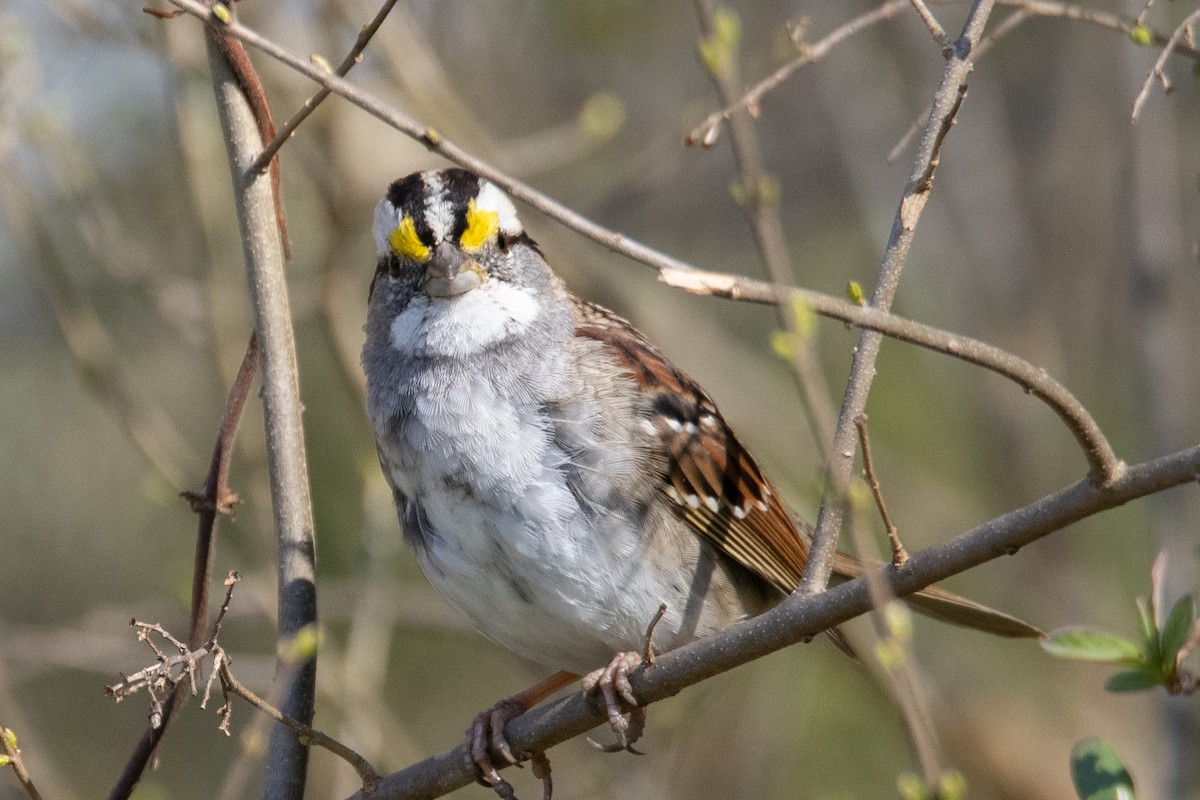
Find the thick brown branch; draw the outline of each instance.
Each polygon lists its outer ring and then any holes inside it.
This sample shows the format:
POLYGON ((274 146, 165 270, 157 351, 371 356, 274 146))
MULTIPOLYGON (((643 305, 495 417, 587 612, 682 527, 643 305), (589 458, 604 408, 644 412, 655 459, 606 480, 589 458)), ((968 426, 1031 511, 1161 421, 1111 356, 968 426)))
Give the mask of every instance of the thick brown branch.
MULTIPOLYGON (((936 582, 1005 555, 1084 518, 1174 486, 1200 481, 1200 445, 1131 467, 1110 487, 1099 487, 1088 479, 996 518, 950 540, 912 555, 903 569, 882 569, 896 596, 903 597, 936 582)), ((826 629, 869 611, 872 606, 867 575, 815 595, 794 594, 777 608, 707 639, 660 656, 654 668, 636 671, 630 678, 633 690, 641 706, 673 696, 688 686, 814 636, 826 629)), ((504 732, 514 751, 541 752, 605 722, 605 716, 593 709, 587 699, 578 693, 533 710, 509 722, 504 732)), ((371 800, 437 797, 475 781, 474 770, 467 767, 462 745, 382 778, 371 800)), ((354 800, 367 800, 361 792, 354 800)))

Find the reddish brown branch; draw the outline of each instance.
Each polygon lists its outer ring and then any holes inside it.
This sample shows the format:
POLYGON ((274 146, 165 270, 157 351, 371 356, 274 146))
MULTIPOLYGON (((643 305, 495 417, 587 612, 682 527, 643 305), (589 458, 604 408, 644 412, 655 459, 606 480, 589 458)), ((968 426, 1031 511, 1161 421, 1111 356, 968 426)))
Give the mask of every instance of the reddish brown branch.
MULTIPOLYGON (((248 99, 261 139, 268 142, 276 138, 276 130, 264 89, 242 43, 220 26, 213 26, 214 40, 220 48, 243 94, 248 99)), ((282 199, 279 157, 277 153, 270 160, 270 179, 274 202, 274 207, 284 258, 290 260, 291 251, 282 199)), ((213 6, 210 0, 207 5, 213 6)))
MULTIPOLYGON (((219 430, 209 471, 203 490, 194 496, 204 501, 199 503, 190 497, 199 516, 194 562, 191 617, 188 642, 190 649, 199 649, 205 640, 209 584, 208 578, 219 513, 223 502, 235 496, 227 485, 230 457, 238 423, 258 365, 257 338, 252 333, 241 366, 230 392, 219 430)), ((188 693, 174 688, 162 706, 161 718, 155 724, 147 727, 109 795, 109 800, 123 800, 131 795, 152 757, 167 728, 172 715, 185 701, 188 693)))

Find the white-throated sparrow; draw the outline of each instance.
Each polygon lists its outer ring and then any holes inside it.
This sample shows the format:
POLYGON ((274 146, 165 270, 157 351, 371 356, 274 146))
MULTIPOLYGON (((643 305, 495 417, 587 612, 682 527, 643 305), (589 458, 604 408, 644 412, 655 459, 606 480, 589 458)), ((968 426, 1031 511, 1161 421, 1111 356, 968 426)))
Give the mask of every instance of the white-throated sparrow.
MULTIPOLYGON (((489 744, 511 758, 502 737, 503 722, 571 680, 612 661, 584 685, 599 685, 621 746, 633 740, 616 699, 661 603, 667 610, 652 632, 654 649, 668 651, 770 608, 798 585, 806 560, 808 528, 793 522, 775 490, 705 392, 624 320, 567 292, 519 221, 512 203, 495 185, 459 168, 413 174, 393 183, 375 210, 374 233, 378 249, 362 360, 368 383, 368 409, 384 474, 392 487, 404 531, 429 581, 487 637, 528 658, 564 672, 482 714, 467 734, 473 758, 493 785, 500 781, 487 756, 489 744)), ((933 587, 909 599, 918 609, 949 621, 1008 636, 1037 636, 1037 628, 933 587)), ((862 572, 862 564, 843 554, 835 567, 844 577, 862 572)))

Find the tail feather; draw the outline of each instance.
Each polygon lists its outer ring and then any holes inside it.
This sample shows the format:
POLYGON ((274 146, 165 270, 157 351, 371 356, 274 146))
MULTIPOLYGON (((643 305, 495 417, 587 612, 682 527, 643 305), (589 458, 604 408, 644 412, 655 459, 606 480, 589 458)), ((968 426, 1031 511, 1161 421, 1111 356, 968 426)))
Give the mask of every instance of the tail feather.
MULTIPOLYGON (((1017 638, 1045 638, 1045 632, 1017 618, 969 599, 934 586, 930 586, 904 598, 913 609, 925 615, 940 621, 961 626, 1004 637, 1017 638)), ((853 578, 876 566, 839 552, 834 560, 834 573, 844 579, 853 578)))

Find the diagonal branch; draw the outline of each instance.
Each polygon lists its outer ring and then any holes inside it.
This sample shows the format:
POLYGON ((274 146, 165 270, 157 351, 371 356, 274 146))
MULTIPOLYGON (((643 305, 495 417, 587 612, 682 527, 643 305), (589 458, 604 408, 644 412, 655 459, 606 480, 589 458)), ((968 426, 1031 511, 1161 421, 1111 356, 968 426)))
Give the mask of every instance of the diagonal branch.
POLYGON ((756 112, 763 96, 783 83, 798 69, 821 60, 835 47, 851 37, 875 24, 895 17, 911 6, 911 0, 888 0, 875 9, 858 16, 838 27, 817 42, 809 43, 800 42, 798 55, 746 91, 735 101, 707 117, 692 129, 683 140, 686 145, 700 144, 705 147, 710 147, 717 141, 721 124, 731 119, 740 111, 756 112))
MULTIPOLYGON (((655 269, 668 285, 703 294, 712 294, 737 300, 768 303, 769 285, 738 277, 699 270, 692 265, 593 222, 444 139, 437 131, 426 127, 410 117, 400 113, 369 93, 318 69, 265 37, 235 22, 226 24, 214 19, 207 8, 194 0, 169 0, 176 5, 199 18, 227 28, 228 32, 322 85, 397 130, 425 144, 431 150, 501 186, 513 196, 573 230, 626 257, 655 269)), ((1116 473, 1120 464, 1098 427, 1078 401, 1056 382, 1044 392, 1033 391, 1063 418, 1075 420, 1067 424, 1083 445, 1094 479, 1106 483, 1116 473)), ((912 322, 883 311, 871 310, 868 327, 994 369, 987 360, 976 360, 958 351, 957 343, 972 340, 912 322), (923 327, 940 335, 928 341, 917 329, 923 327), (905 328, 910 332, 906 335, 892 333, 905 328)), ((792 290, 820 314, 860 325, 868 311, 831 296, 806 290, 792 290)), ((1002 350, 995 349, 996 353, 1028 366, 1029 378, 1042 377, 1034 386, 1050 380, 1043 371, 1002 350)), ((909 0, 896 0, 900 9, 907 8, 909 0)), ((996 370, 1010 377, 1003 369, 996 370)))
POLYGON ((1166 62, 1184 36, 1200 18, 1200 7, 1191 13, 1173 32, 1167 41, 1135 99, 1132 112, 1131 119, 1136 121, 1143 105, 1148 97, 1152 84, 1156 78, 1162 83, 1165 92, 1171 92, 1173 88, 1167 79, 1164 71, 1166 62))
MULTIPOLYGON (((1072 523, 1142 497, 1200 479, 1200 445, 1161 458, 1131 466, 1112 486, 1100 488, 1086 478, 1049 496, 1005 514, 945 542, 914 554, 901 570, 886 566, 881 572, 898 598, 1021 548, 1072 523)), ((866 575, 814 595, 796 595, 769 612, 736 625, 719 634, 657 657, 656 666, 630 675, 633 692, 642 706, 673 696, 686 687, 803 640, 870 610, 872 603, 866 575)), ((536 708, 506 724, 505 735, 516 752, 541 752, 605 722, 605 716, 578 692, 547 705, 536 708)), ((461 745, 384 777, 369 800, 438 797, 476 780, 461 745)), ((353 800, 368 800, 360 791, 353 800)))
MULTIPOLYGON (((250 171, 260 173, 273 163, 275 156, 301 123, 332 93, 328 87, 322 87, 302 104, 295 114, 289 118, 259 154, 250 166, 250 171)), ((395 5, 398 0, 385 0, 375 17, 363 28, 350 51, 336 69, 335 74, 342 78, 358 63, 365 48, 395 5)))
MULTIPOLYGON (((934 98, 934 111, 927 124, 910 177, 897 210, 870 305, 887 311, 892 303, 922 211, 928 199, 942 144, 952 125, 966 91, 966 82, 972 68, 973 50, 980 38, 993 5, 992 0, 976 0, 968 14, 962 33, 955 43, 934 98)), ((857 342, 833 441, 833 456, 829 465, 829 480, 832 491, 821 504, 807 563, 797 594, 809 594, 822 591, 829 581, 843 513, 842 493, 852 473, 856 434, 853 420, 864 413, 882 337, 878 331, 864 331, 857 342)))
MULTIPOLYGON (((731 147, 740 182, 740 204, 744 207, 761 259, 776 290, 776 310, 782 326, 794 344, 791 361, 798 380, 803 407, 822 465, 829 461, 830 438, 835 419, 830 390, 821 371, 814 339, 799 332, 796 308, 787 301, 787 288, 795 282, 779 207, 779 188, 774 177, 766 172, 757 130, 749 114, 735 114, 729 121, 731 147)), ((703 59, 719 100, 728 104, 742 89, 735 42, 722 42, 714 0, 696 0, 695 4, 703 39, 717 48, 724 48, 724 57, 703 59)))

